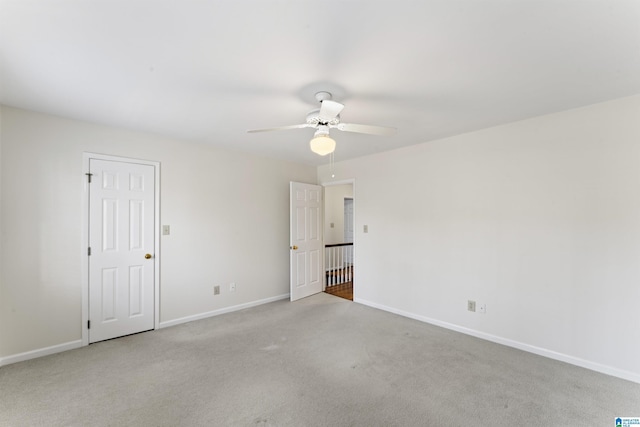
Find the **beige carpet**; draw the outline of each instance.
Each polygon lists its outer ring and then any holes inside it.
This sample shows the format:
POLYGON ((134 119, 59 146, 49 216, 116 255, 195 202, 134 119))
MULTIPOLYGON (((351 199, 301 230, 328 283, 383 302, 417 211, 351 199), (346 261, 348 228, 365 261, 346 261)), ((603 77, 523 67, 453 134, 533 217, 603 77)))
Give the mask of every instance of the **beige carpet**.
POLYGON ((0 368, 0 426, 6 426, 342 426, 613 426, 616 416, 640 416, 640 385, 512 349, 381 311, 326 294, 321 294, 293 303, 283 301, 178 326, 95 344, 84 348, 0 368))

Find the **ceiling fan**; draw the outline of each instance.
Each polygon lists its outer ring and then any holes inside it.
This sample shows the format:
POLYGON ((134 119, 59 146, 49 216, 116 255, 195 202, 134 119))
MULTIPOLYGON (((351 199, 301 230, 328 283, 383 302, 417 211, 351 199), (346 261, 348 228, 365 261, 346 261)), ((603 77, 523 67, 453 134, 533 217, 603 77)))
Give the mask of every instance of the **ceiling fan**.
POLYGON ((314 136, 310 143, 311 150, 320 155, 326 155, 335 151, 335 141, 329 135, 329 129, 336 129, 343 131, 375 135, 394 135, 397 128, 357 124, 341 123, 340 118, 340 113, 344 109, 344 105, 332 100, 332 95, 328 92, 322 91, 315 94, 316 99, 320 104, 320 108, 312 111, 307 114, 306 123, 294 125, 271 128, 248 130, 249 133, 307 128, 312 128, 316 129, 314 136))

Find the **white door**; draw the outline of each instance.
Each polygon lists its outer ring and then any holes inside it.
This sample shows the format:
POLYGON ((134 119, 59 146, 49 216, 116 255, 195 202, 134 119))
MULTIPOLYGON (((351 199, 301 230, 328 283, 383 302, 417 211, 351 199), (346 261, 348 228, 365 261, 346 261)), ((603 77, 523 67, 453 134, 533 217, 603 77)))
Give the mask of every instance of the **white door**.
POLYGON ((149 165, 105 160, 89 159, 90 182, 89 187, 89 343, 153 329, 155 320, 154 307, 155 188, 155 166, 149 165))
POLYGON ((353 198, 345 198, 344 201, 344 243, 353 243, 354 226, 353 221, 353 198))
MULTIPOLYGON (((353 243, 354 230, 353 211, 353 198, 344 198, 344 243, 353 243)), ((346 265, 353 265, 353 246, 345 246, 344 261, 346 265)))
POLYGON ((321 186, 303 183, 291 182, 290 189, 290 300, 294 301, 321 292, 323 288, 323 232, 322 228, 323 220, 323 192, 321 186))

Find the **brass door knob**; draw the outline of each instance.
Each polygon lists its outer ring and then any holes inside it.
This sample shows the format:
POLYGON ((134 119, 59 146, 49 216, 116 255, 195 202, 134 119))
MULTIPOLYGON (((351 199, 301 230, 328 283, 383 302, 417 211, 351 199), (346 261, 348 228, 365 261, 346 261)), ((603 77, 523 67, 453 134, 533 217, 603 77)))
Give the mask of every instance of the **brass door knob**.
POLYGON ((152 257, 152 255, 147 253, 146 255, 145 253, 145 259, 151 259, 152 257))
POLYGON ((290 247, 291 249, 296 250, 298 249, 298 246, 293 245, 295 246, 290 247))

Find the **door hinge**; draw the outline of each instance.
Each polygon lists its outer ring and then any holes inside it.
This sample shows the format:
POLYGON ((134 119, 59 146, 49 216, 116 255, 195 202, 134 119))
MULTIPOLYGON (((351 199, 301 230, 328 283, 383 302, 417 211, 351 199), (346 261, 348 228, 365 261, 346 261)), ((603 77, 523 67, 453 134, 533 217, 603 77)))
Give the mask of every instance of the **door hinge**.
POLYGON ((88 247, 88 256, 91 256, 92 252, 91 251, 91 247, 88 247))
POLYGON ((91 183, 92 181, 92 175, 94 174, 90 173, 86 173, 85 175, 86 175, 88 179, 88 183, 91 183))
POLYGON ((91 323, 89 319, 87 323, 87 328, 90 329, 90 328, 91 323))

